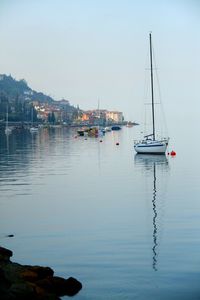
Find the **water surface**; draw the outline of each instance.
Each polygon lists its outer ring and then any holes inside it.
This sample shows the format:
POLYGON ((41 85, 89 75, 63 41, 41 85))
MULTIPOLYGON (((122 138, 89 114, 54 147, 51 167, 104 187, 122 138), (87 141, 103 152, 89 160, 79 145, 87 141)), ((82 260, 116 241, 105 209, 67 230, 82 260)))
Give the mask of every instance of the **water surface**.
MULTIPOLYGON (((13 260, 25 264, 48 265, 55 270, 56 275, 65 277, 74 276, 83 283, 83 290, 74 298, 78 300, 107 299, 137 299, 141 300, 152 299, 173 300, 200 299, 200 230, 199 173, 198 146, 190 155, 188 147, 179 136, 179 132, 173 133, 176 144, 177 157, 163 156, 135 155, 133 148, 133 140, 137 134, 138 127, 124 128, 120 131, 107 133, 103 138, 76 138, 76 129, 59 128, 48 130, 43 128, 36 134, 15 132, 6 137, 2 132, 0 139, 0 226, 1 245, 14 251, 13 260), (6 234, 14 234, 14 238, 6 238, 6 234)), ((172 138, 170 149, 174 146, 172 138)))

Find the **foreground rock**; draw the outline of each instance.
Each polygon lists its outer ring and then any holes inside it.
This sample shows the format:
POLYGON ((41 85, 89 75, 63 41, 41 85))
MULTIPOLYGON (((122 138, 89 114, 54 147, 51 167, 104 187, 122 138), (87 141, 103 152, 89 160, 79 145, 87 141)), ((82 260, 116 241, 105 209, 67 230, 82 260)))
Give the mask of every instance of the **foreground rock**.
POLYGON ((79 281, 72 277, 65 279, 60 277, 54 276, 54 272, 51 268, 47 267, 36 266, 22 265, 10 261, 10 257, 12 256, 12 251, 2 247, 0 247, 0 299, 3 300, 30 300, 34 299, 43 300, 58 300, 60 296, 68 295, 69 296, 73 296, 79 292, 82 287, 82 285, 79 281))

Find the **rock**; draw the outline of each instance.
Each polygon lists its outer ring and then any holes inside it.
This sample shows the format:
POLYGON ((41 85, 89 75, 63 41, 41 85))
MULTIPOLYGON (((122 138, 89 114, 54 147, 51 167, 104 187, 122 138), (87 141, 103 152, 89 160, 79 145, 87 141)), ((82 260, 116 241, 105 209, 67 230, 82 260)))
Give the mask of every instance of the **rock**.
POLYGON ((0 248, 0 261, 9 261, 11 256, 13 255, 12 251, 11 251, 8 249, 1 247, 0 248))
POLYGON ((6 280, 5 276, 4 271, 1 267, 0 270, 0 299, 4 299, 4 297, 2 296, 6 295, 8 290, 10 286, 10 282, 6 280))
POLYGON ((26 281, 32 282, 36 282, 34 281, 38 280, 38 275, 37 273, 32 271, 28 269, 23 271, 20 273, 21 278, 26 281))
POLYGON ((8 262, 8 263, 3 265, 2 267, 4 271, 4 273, 6 280, 12 283, 20 281, 22 281, 21 274, 24 270, 23 266, 17 263, 8 262))
POLYGON ((50 267, 33 266, 25 266, 27 269, 33 272, 37 273, 38 278, 39 280, 45 278, 49 276, 53 276, 54 272, 50 267))
POLYGON ((59 296, 63 296, 65 295, 72 296, 78 293, 82 287, 82 284, 76 279, 71 277, 67 279, 62 278, 57 276, 53 276, 54 272, 51 268, 39 266, 21 265, 17 263, 9 261, 12 255, 12 251, 2 247, 0 247, 0 299, 3 300, 60 300, 59 296))
POLYGON ((34 287, 29 284, 30 283, 24 282, 18 282, 20 283, 16 283, 12 284, 9 290, 9 293, 10 297, 22 300, 23 298, 24 300, 31 299, 35 299, 36 293, 34 287))
POLYGON ((54 293, 60 296, 69 295, 67 296, 72 296, 78 293, 82 287, 82 285, 79 281, 74 278, 70 277, 71 278, 65 279, 60 277, 54 276, 55 277, 50 277, 36 282, 37 285, 51 293, 54 293))
POLYGON ((4 272, 2 268, 0 268, 0 282, 1 282, 6 279, 5 278, 4 272))
POLYGON ((70 296, 74 296, 76 294, 82 289, 82 285, 81 282, 80 282, 76 279, 72 277, 68 277, 70 278, 66 279, 66 295, 70 296))

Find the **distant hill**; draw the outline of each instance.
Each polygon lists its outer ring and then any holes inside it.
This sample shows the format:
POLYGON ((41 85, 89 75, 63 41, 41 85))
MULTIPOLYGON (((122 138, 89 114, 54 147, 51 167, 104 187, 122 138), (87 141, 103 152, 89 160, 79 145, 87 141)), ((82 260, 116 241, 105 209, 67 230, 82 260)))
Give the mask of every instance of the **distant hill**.
POLYGON ((35 110, 35 105, 39 104, 43 106, 43 105, 48 106, 51 111, 53 111, 57 109, 63 112, 62 115, 63 120, 69 123, 77 116, 78 110, 74 106, 70 105, 69 101, 63 99, 59 101, 56 101, 52 98, 40 92, 35 91, 30 88, 27 83, 24 79, 18 80, 14 79, 11 75, 0 74, 0 120, 5 120, 6 112, 9 112, 9 121, 26 121, 31 119, 32 110, 34 113, 34 120, 37 121, 37 113, 35 110))
POLYGON ((8 76, 4 74, 0 74, 0 93, 7 97, 10 102, 11 100, 11 102, 17 97, 22 100, 26 101, 27 100, 31 101, 48 102, 52 102, 55 100, 49 96, 46 95, 41 92, 37 92, 33 90, 29 87, 27 83, 24 79, 18 80, 14 79, 11 75, 8 76))

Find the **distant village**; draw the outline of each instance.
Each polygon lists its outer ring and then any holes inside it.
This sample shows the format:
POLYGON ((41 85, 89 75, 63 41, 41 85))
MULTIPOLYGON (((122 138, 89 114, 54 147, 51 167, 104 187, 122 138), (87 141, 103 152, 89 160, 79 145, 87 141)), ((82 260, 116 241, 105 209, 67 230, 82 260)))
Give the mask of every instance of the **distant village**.
POLYGON ((0 122, 4 123, 7 117, 10 123, 37 123, 57 125, 86 126, 98 125, 103 126, 115 124, 123 124, 124 120, 123 113, 118 111, 110 111, 103 109, 94 109, 86 111, 82 110, 78 105, 76 107, 70 104, 68 100, 64 99, 57 101, 50 97, 40 92, 36 92, 29 87, 24 79, 17 81, 10 75, 1 74, 0 77, 0 122))
POLYGON ((44 123, 51 123, 52 121, 57 124, 65 124, 85 126, 90 125, 98 125, 102 126, 114 124, 122 124, 124 121, 123 112, 96 109, 85 111, 81 110, 78 105, 75 112, 68 109, 69 105, 68 101, 63 99, 52 104, 42 104, 35 101, 34 100, 33 105, 37 113, 37 118, 44 123))

